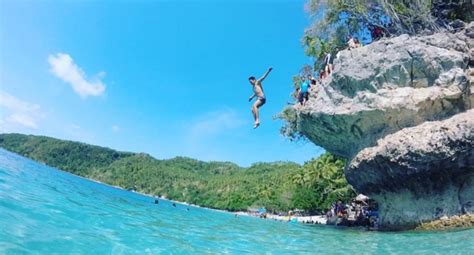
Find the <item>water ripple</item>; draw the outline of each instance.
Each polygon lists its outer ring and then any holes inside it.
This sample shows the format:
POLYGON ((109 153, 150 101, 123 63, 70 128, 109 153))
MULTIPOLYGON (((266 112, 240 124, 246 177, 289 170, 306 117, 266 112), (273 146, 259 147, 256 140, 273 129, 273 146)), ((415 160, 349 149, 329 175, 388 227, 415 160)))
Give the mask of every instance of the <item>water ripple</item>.
POLYGON ((174 207, 167 201, 161 201, 159 205, 154 205, 154 199, 93 182, 48 167, 0 149, 0 254, 21 254, 28 253, 51 254, 238 254, 430 254, 473 254, 474 230, 417 233, 413 232, 391 233, 379 233, 348 229, 341 230, 322 226, 309 226, 244 217, 235 217, 231 214, 181 205, 174 207))

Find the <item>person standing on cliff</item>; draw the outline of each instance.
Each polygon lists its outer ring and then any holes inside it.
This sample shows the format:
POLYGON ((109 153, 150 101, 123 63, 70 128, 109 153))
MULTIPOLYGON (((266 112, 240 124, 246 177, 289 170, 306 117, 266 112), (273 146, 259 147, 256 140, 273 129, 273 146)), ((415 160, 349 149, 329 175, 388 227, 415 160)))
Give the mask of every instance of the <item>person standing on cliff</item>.
POLYGON ((298 100, 300 104, 300 105, 304 106, 309 99, 309 89, 311 86, 316 84, 316 81, 310 73, 305 80, 301 83, 299 88, 298 91, 298 100))
POLYGON ((253 88, 253 90, 254 94, 249 98, 249 102, 253 100, 256 96, 257 100, 254 103, 252 107, 252 113, 254 117, 255 122, 254 125, 254 129, 258 128, 260 124, 259 113, 259 108, 265 104, 266 103, 266 99, 264 93, 262 85, 263 80, 265 79, 272 70, 271 66, 267 71, 262 77, 257 80, 254 76, 249 77, 249 81, 253 88))

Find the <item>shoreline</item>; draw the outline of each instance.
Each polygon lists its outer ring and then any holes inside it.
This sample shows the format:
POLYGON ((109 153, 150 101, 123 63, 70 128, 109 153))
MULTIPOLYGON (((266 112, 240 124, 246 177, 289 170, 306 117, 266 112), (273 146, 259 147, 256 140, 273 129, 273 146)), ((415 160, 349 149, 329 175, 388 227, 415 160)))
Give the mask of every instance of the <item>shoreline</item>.
MULTIPOLYGON (((266 219, 245 211, 235 211, 235 212, 222 209, 218 209, 200 206, 198 205, 180 201, 178 201, 154 195, 141 192, 134 190, 128 190, 119 186, 114 185, 105 183, 101 181, 87 177, 82 176, 60 169, 49 165, 44 162, 38 161, 32 159, 11 151, 1 148, 17 156, 19 156, 27 160, 35 162, 65 174, 80 178, 84 180, 103 185, 123 191, 129 192, 141 195, 153 199, 157 199, 173 203, 191 207, 203 209, 240 216, 253 217, 253 218, 266 219)), ((299 223, 303 223, 304 221, 311 220, 315 221, 317 217, 323 218, 323 216, 317 215, 313 216, 292 216, 291 218, 296 220, 299 223)), ((279 221, 284 221, 288 222, 288 216, 282 216, 270 214, 267 214, 267 219, 279 221)), ((324 218, 324 225, 326 221, 324 218)), ((323 222, 320 218, 320 222, 323 222)), ((322 225, 323 223, 317 223, 322 225)))
POLYGON ((241 212, 236 212, 237 215, 244 215, 246 216, 260 218, 264 220, 266 219, 268 220, 272 220, 286 222, 295 222, 305 224, 314 224, 327 225, 327 221, 326 217, 321 215, 301 216, 282 216, 273 214, 269 214, 267 213, 265 218, 263 218, 257 215, 252 214, 248 212, 240 211, 241 212), (308 222, 314 222, 312 223, 306 223, 308 222))
POLYGON ((103 185, 123 191, 129 192, 144 196, 153 199, 157 199, 173 203, 191 207, 205 209, 223 213, 232 214, 236 216, 243 216, 257 218, 264 220, 271 220, 283 222, 291 222, 304 224, 308 224, 315 225, 313 224, 327 225, 327 218, 321 215, 301 216, 291 216, 291 220, 288 216, 283 216, 272 214, 267 213, 265 218, 259 217, 261 216, 250 212, 242 211, 235 211, 235 212, 222 209, 218 209, 200 206, 198 205, 174 200, 154 195, 141 192, 134 190, 129 190, 118 186, 105 183, 104 182, 87 177, 82 176, 57 168, 49 165, 44 162, 38 161, 32 159, 11 151, 4 149, 8 152, 21 157, 27 160, 35 162, 43 165, 47 167, 72 176, 78 177, 84 180, 103 185), (314 223, 306 223, 311 221, 314 223))
MULTIPOLYGON (((6 151, 29 161, 41 164, 51 169, 89 181, 119 190, 133 193, 150 198, 154 200, 157 199, 168 202, 196 208, 199 208, 223 213, 232 214, 236 216, 243 216, 257 218, 265 220, 271 220, 283 222, 301 223, 307 225, 326 225, 330 226, 334 224, 328 224, 328 219, 323 215, 299 216, 291 216, 291 220, 288 216, 283 216, 272 214, 266 214, 266 217, 262 217, 258 214, 244 211, 231 211, 206 207, 170 199, 132 190, 128 190, 119 186, 108 184, 101 181, 86 177, 80 176, 58 168, 50 166, 43 162, 34 160, 23 156, 11 151, 5 150, 6 151)), ((457 229, 472 228, 474 225, 474 214, 464 214, 449 217, 445 217, 432 221, 425 222, 414 228, 412 230, 417 231, 450 230, 457 229)))
POLYGON ((285 222, 292 222, 304 224, 308 224, 305 222, 315 222, 311 224, 315 224, 326 225, 327 221, 326 217, 321 215, 303 216, 291 216, 291 218, 288 216, 282 216, 274 214, 266 214, 266 218, 263 218, 258 215, 255 215, 249 212, 243 211, 238 211, 234 212, 222 209, 218 209, 200 206, 195 204, 179 201, 161 197, 155 195, 144 193, 134 190, 128 190, 116 185, 112 185, 93 179, 76 175, 65 171, 61 170, 59 171, 77 176, 83 179, 87 180, 114 188, 124 191, 133 193, 141 195, 153 199, 157 199, 173 203, 191 207, 203 209, 210 210, 217 212, 231 214, 238 216, 243 216, 262 219, 263 220, 271 220, 285 222))
POLYGON ((318 215, 308 216, 291 216, 290 220, 288 216, 283 216, 272 214, 266 214, 266 218, 263 218, 253 213, 244 211, 235 211, 235 212, 222 209, 218 209, 200 206, 198 205, 185 202, 178 201, 154 195, 141 192, 134 190, 130 190, 123 188, 119 186, 108 184, 98 180, 87 177, 82 176, 57 168, 49 165, 44 162, 34 160, 26 157, 17 153, 6 150, 8 152, 21 157, 27 160, 35 162, 43 165, 51 169, 70 175, 80 178, 84 180, 103 185, 123 191, 133 193, 154 199, 157 199, 173 203, 191 207, 205 209, 223 213, 232 214, 236 216, 243 216, 257 218, 264 220, 271 220, 283 222, 291 222, 305 224, 310 224, 312 223, 305 223, 313 221, 312 225, 315 224, 327 225, 327 220, 325 216, 318 215))
MULTIPOLYGON (((157 199, 186 206, 219 212, 221 213, 232 214, 236 216, 242 216, 256 218, 264 220, 270 220, 290 223, 298 223, 306 225, 319 225, 334 226, 331 224, 327 224, 328 220, 325 216, 321 215, 303 216, 291 216, 291 220, 288 216, 283 216, 267 213, 265 219, 256 214, 244 211, 238 211, 234 212, 226 210, 204 207, 197 205, 156 196, 151 194, 144 193, 133 190, 128 190, 118 186, 109 184, 96 180, 74 174, 57 168, 51 167, 56 170, 99 184, 118 189, 124 191, 133 193, 154 199, 157 199), (314 223, 306 223, 311 221, 314 223)), ((454 216, 423 223, 411 230, 419 232, 428 231, 435 231, 433 230, 443 231, 457 229, 468 229, 474 226, 474 214, 466 214, 462 215, 454 216)))

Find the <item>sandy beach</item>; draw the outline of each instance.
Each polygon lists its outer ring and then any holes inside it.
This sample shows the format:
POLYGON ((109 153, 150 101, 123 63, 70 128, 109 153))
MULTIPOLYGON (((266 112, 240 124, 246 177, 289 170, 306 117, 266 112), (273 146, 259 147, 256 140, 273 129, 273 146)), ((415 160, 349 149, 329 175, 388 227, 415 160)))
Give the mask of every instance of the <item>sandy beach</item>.
MULTIPOLYGON (((314 224, 326 224, 327 220, 325 216, 318 215, 310 216, 291 216, 291 220, 288 216, 283 216, 272 214, 268 214, 267 213, 266 218, 261 218, 264 219, 271 220, 284 221, 288 222, 289 221, 295 221, 299 223, 314 222, 314 224)), ((234 214, 242 216, 256 217, 260 218, 260 216, 255 214, 250 213, 241 211, 242 212, 237 212, 234 214)))

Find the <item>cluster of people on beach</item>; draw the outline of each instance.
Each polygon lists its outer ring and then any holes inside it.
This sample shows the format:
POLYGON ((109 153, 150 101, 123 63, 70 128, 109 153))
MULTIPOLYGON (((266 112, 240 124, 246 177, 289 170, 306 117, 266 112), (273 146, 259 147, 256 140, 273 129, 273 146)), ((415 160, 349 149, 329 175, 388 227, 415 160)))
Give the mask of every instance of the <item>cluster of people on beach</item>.
POLYGON ((377 203, 373 200, 363 195, 360 195, 353 199, 349 202, 351 203, 345 204, 340 200, 333 204, 330 210, 325 214, 328 220, 328 224, 338 225, 345 226, 362 226, 367 227, 370 229, 378 229, 378 207, 377 203))
POLYGON ((348 203, 343 203, 341 199, 332 204, 331 208, 326 212, 323 211, 319 213, 310 212, 295 208, 286 212, 273 212, 269 213, 265 208, 255 209, 249 209, 245 212, 237 212, 234 217, 238 217, 239 214, 277 221, 284 221, 290 223, 294 223, 298 222, 306 224, 317 224, 341 226, 354 227, 365 227, 369 230, 378 230, 378 205, 376 201, 364 195, 360 194, 348 203))

